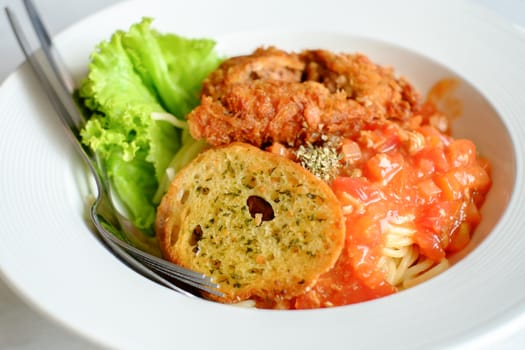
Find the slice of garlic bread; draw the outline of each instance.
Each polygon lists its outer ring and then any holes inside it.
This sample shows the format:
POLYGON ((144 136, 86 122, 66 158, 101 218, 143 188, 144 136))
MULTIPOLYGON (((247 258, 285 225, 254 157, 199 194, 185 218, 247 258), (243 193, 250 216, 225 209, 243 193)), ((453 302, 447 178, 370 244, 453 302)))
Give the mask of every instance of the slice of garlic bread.
POLYGON ((211 276, 225 295, 222 302, 236 302, 247 299, 282 300, 302 294, 315 282, 319 275, 329 270, 340 255, 344 242, 344 224, 340 205, 328 185, 292 161, 244 143, 234 143, 227 146, 207 150, 197 157, 176 176, 158 208, 156 222, 156 231, 161 249, 165 258, 178 264, 211 276))

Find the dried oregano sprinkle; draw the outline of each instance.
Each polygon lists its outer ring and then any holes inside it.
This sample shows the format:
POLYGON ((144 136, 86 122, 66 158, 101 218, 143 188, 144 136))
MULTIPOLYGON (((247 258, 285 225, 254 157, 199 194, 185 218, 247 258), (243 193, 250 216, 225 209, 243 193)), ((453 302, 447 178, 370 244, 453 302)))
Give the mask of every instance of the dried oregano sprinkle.
POLYGON ((323 181, 331 181, 336 175, 338 169, 341 165, 340 161, 343 157, 338 153, 335 148, 325 145, 319 146, 308 143, 306 145, 302 145, 296 150, 295 154, 301 165, 323 181))

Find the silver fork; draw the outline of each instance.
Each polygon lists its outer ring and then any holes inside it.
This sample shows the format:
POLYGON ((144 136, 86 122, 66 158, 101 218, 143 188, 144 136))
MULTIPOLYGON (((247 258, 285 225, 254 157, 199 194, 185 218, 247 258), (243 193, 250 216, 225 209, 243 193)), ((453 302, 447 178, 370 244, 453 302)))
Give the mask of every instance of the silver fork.
POLYGON ((195 297, 199 290, 222 297, 222 294, 208 276, 187 269, 169 262, 139 249, 125 241, 126 237, 122 229, 131 225, 115 208, 108 192, 108 185, 103 173, 97 165, 96 155, 90 156, 81 144, 78 138, 78 133, 83 122, 83 118, 73 102, 72 95, 74 89, 71 77, 64 65, 36 9, 31 0, 24 0, 24 4, 39 41, 47 62, 47 70, 37 55, 32 53, 31 47, 14 13, 8 7, 4 8, 19 45, 57 113, 66 131, 68 137, 94 177, 98 194, 90 210, 90 217, 104 243, 123 261, 140 274, 164 286, 191 297, 195 297), (54 74, 46 74, 50 69, 54 74))

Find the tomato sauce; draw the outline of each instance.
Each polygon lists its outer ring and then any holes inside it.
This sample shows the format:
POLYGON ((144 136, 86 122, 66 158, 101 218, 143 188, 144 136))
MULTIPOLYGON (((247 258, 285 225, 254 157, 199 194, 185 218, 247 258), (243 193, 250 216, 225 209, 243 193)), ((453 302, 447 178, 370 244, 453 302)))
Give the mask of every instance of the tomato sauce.
POLYGON ((361 302, 395 293, 400 287, 388 282, 385 272, 380 263, 386 243, 386 233, 392 225, 414 233, 411 238, 419 254, 419 259, 429 259, 437 263, 463 248, 469 243, 471 234, 481 218, 479 209, 491 184, 489 162, 478 156, 475 143, 464 139, 454 139, 447 133, 448 127, 441 129, 431 124, 429 115, 436 111, 430 102, 422 107, 421 115, 402 126, 390 121, 370 125, 361 131, 358 138, 343 142, 342 152, 348 152, 343 169, 331 185, 342 206, 346 221, 346 240, 344 249, 334 268, 320 277, 318 281, 309 292, 294 299, 289 307, 300 309, 335 306, 361 302))

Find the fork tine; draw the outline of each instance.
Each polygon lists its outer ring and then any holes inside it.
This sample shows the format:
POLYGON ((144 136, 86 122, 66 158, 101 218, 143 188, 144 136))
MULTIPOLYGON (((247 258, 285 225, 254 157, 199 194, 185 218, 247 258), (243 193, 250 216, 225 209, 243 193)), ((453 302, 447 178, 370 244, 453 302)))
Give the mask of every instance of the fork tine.
POLYGON ((215 287, 218 285, 212 282, 211 278, 203 274, 200 274, 193 271, 186 271, 182 270, 177 266, 161 260, 156 258, 152 256, 140 255, 141 259, 142 260, 148 263, 148 265, 154 266, 158 269, 166 273, 177 275, 189 280, 196 281, 204 285, 215 287))
MULTIPOLYGON (((221 297, 225 295, 218 290, 219 286, 209 281, 207 276, 202 275, 206 279, 192 279, 184 278, 184 283, 191 286, 195 287, 202 291, 221 297)), ((166 273, 169 276, 174 274, 171 270, 165 270, 161 267, 158 266, 153 263, 154 269, 162 273, 166 273)), ((147 260, 141 255, 134 256, 146 265, 150 266, 151 261, 147 260)))
POLYGON ((57 50, 56 50, 50 35, 43 22, 32 0, 23 0, 23 2, 31 22, 36 33, 42 48, 48 58, 53 69, 60 80, 60 82, 68 93, 71 94, 74 92, 74 85, 73 80, 65 68, 63 60, 57 50))
POLYGON ((42 21, 34 4, 31 0, 23 0, 24 5, 28 14, 31 18, 31 22, 32 21, 35 28, 39 28, 38 35, 41 36, 43 42, 48 46, 52 46, 52 41, 50 36, 42 21))
POLYGON ((23 52, 24 55, 30 64, 41 83, 47 86, 45 90, 50 100, 56 109, 63 124, 66 128, 77 131, 77 125, 70 116, 70 113, 61 109, 65 108, 61 104, 57 106, 57 96, 51 96, 56 94, 53 84, 49 80, 43 70, 43 69, 32 52, 33 51, 29 41, 23 31, 16 15, 6 6, 5 12, 18 43, 23 52))
POLYGON ((158 259, 153 259, 150 257, 146 257, 142 255, 140 257, 142 261, 153 267, 154 265, 155 269, 156 269, 165 273, 179 275, 189 280, 194 281, 202 285, 211 287, 218 288, 218 285, 213 282, 211 278, 203 274, 199 274, 197 273, 189 275, 188 273, 182 273, 172 268, 171 264, 165 264, 165 261, 158 259))
POLYGON ((49 65, 53 71, 58 83, 57 89, 60 89, 59 93, 64 96, 61 100, 68 112, 69 125, 71 129, 78 133, 80 126, 84 124, 85 120, 83 116, 79 111, 71 98, 74 91, 74 84, 73 79, 66 67, 63 60, 55 47, 47 29, 44 25, 42 20, 34 4, 31 0, 23 0, 28 16, 39 41, 42 50, 47 59, 49 65))
POLYGON ((9 7, 5 7, 5 11, 8 19, 12 28, 18 43, 23 52, 25 57, 29 59, 29 56, 31 56, 31 47, 25 35, 22 30, 18 19, 15 14, 11 11, 9 7))
POLYGON ((186 296, 190 297, 195 298, 195 295, 175 285, 150 269, 147 266, 139 264, 135 259, 122 248, 117 244, 111 241, 105 241, 113 251, 117 253, 117 256, 121 258, 125 262, 136 271, 140 273, 146 277, 158 283, 176 291, 186 296))
POLYGON ((63 124, 67 128, 71 127, 70 118, 57 96, 52 83, 48 79, 43 69, 37 59, 35 55, 33 55, 31 46, 26 36, 23 31, 16 15, 6 6, 5 11, 18 43, 24 54, 24 55, 30 64, 38 79, 45 87, 44 89, 55 109, 56 109, 63 124))
POLYGON ((182 267, 156 257, 147 253, 143 252, 131 245, 118 239, 108 232, 102 227, 103 233, 112 241, 127 251, 132 255, 150 266, 152 266, 156 269, 170 275, 178 276, 189 282, 192 282, 204 287, 209 287, 217 289, 218 285, 212 282, 211 278, 203 274, 183 268, 182 267))

